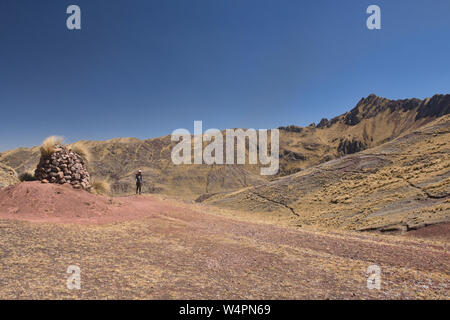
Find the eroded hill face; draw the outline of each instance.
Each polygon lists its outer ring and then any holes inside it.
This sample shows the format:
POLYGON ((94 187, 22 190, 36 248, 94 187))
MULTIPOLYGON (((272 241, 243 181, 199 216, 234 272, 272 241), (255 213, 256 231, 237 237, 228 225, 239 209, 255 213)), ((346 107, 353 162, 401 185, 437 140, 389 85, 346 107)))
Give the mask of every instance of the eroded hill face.
POLYGON ((450 116, 446 115, 418 129, 405 134, 389 142, 353 155, 343 157, 276 180, 261 186, 247 188, 231 193, 216 195, 207 199, 205 203, 233 209, 245 210, 256 215, 269 217, 295 225, 318 225, 323 227, 365 231, 375 230, 399 232, 419 228, 426 225, 450 221, 450 116))
MULTIPOLYGON (((316 126, 300 127, 290 126, 280 130, 280 171, 278 176, 274 177, 261 176, 259 165, 188 165, 174 166, 171 160, 171 151, 175 143, 170 141, 170 136, 145 140, 130 138, 123 138, 106 141, 81 141, 94 155, 88 169, 93 177, 109 178, 113 183, 113 192, 117 195, 134 193, 134 173, 140 168, 144 175, 144 192, 167 194, 189 199, 196 199, 201 195, 203 200, 216 193, 233 191, 252 186, 264 184, 279 177, 289 175, 336 158, 380 145, 401 135, 419 128, 438 117, 450 113, 450 95, 438 95, 422 101, 418 99, 410 99, 394 101, 371 95, 363 99, 350 111, 331 120, 324 119, 316 126)), ((14 169, 18 174, 34 170, 39 160, 39 147, 21 148, 1 153, 0 161, 14 169)))

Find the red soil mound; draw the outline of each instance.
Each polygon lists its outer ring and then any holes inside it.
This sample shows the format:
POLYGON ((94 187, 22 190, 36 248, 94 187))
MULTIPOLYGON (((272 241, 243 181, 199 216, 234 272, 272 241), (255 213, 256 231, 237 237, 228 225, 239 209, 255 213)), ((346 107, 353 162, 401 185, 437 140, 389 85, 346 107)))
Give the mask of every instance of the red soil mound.
POLYGON ((170 211, 178 211, 183 209, 173 204, 146 196, 136 196, 112 198, 92 194, 83 190, 75 190, 70 185, 44 184, 37 182, 25 182, 0 189, 0 219, 13 219, 44 222, 91 223, 103 223, 143 218, 170 211))

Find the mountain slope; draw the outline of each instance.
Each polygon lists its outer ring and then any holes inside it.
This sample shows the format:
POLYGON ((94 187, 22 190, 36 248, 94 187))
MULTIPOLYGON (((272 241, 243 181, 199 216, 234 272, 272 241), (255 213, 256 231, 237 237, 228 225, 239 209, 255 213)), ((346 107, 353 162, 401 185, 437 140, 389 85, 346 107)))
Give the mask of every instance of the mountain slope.
POLYGON ((330 120, 322 119, 317 126, 313 124, 308 127, 300 127, 292 126, 279 128, 285 132, 281 136, 282 159, 281 163, 283 175, 295 172, 305 168, 337 158, 344 155, 353 153, 382 144, 395 138, 402 134, 412 131, 437 118, 450 113, 450 95, 438 95, 422 100, 417 99, 391 100, 370 94, 367 98, 362 98, 354 108, 348 112, 330 120), (302 159, 298 161, 289 161, 288 156, 293 153, 302 159))
POLYGON ((19 180, 16 173, 13 169, 6 165, 0 162, 0 188, 19 182, 19 180))
POLYGON ((377 147, 331 161, 259 186, 251 187, 230 193, 219 194, 206 199, 206 203, 228 208, 238 209, 261 215, 276 215, 279 219, 295 225, 317 225, 325 227, 360 230, 402 231, 414 229, 430 224, 450 221, 450 115, 436 119, 427 125, 377 147))

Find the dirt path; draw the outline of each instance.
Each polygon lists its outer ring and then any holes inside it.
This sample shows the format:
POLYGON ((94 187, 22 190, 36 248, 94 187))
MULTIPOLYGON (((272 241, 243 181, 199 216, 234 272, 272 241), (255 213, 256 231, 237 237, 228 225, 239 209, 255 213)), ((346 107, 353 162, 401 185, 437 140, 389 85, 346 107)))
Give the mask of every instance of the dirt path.
POLYGON ((31 298, 82 298, 191 299, 299 299, 303 298, 332 299, 381 298, 386 299, 413 298, 449 298, 450 278, 450 256, 445 242, 429 242, 390 236, 379 236, 357 233, 324 232, 237 220, 214 214, 213 208, 148 197, 115 198, 113 204, 105 197, 108 215, 60 216, 53 218, 48 216, 5 212, 3 204, 0 211, 0 298, 16 299, 31 298), (70 264, 81 267, 81 290, 70 290, 66 288, 67 268, 70 264), (374 264, 381 268, 381 290, 367 289, 367 267, 374 264), (21 222, 17 218, 31 220, 21 222))

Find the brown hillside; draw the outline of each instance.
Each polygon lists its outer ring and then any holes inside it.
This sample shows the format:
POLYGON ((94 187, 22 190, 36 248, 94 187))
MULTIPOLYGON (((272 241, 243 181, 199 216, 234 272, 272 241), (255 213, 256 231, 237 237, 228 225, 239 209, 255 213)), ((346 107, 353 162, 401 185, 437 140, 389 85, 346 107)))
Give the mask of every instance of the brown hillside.
POLYGON ((282 175, 284 175, 349 154, 361 151, 387 142, 405 133, 410 132, 433 120, 450 112, 450 94, 433 96, 422 101, 418 99, 391 100, 370 94, 367 98, 362 98, 352 110, 330 120, 323 118, 317 126, 313 124, 307 127, 300 127, 292 126, 279 128, 285 132, 281 136, 282 162, 282 175), (296 154, 299 160, 291 160, 290 153, 296 154))
POLYGON ((0 161, 0 188, 6 186, 17 183, 19 180, 15 170, 4 164, 3 165, 0 161))
POLYGON ((280 178, 267 184, 247 188, 231 193, 219 194, 209 198, 205 202, 223 207, 244 210, 256 216, 265 216, 295 225, 317 225, 330 228, 339 228, 364 231, 378 230, 386 232, 400 232, 420 228, 427 225, 450 221, 450 116, 446 115, 423 127, 401 136, 380 146, 322 164, 292 175, 280 178))

